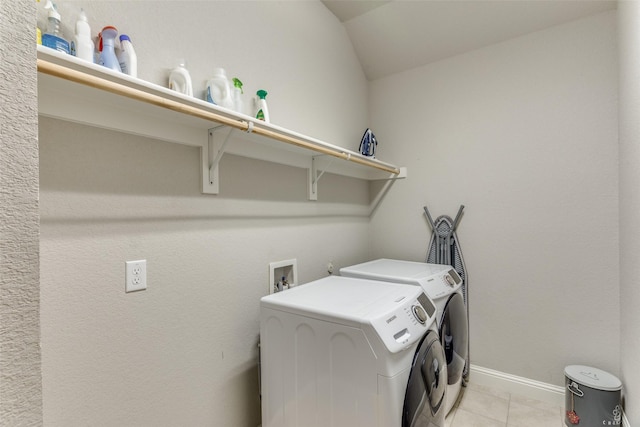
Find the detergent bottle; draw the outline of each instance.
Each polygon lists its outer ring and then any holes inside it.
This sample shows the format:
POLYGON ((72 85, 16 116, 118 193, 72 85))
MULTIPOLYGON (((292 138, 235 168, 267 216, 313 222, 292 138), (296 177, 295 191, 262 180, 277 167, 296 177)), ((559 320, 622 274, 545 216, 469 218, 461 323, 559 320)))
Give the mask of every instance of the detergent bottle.
POLYGON ((95 48, 94 43, 91 38, 91 31, 86 14, 82 8, 79 17, 76 23, 76 32, 70 46, 71 54, 79 58, 90 62, 94 62, 94 52, 95 48))
POLYGON ((170 74, 169 79, 169 87, 170 89, 189 96, 193 96, 192 80, 188 71, 186 67, 186 61, 180 58, 178 66, 173 69, 170 74))
POLYGON ((99 48, 100 52, 99 63, 104 66, 113 70, 121 72, 121 68, 115 52, 115 39, 117 35, 117 29, 112 26, 106 26, 101 31, 99 39, 99 48))
POLYGON ((70 49, 69 42, 63 38, 62 30, 60 29, 61 17, 57 10, 57 6, 50 0, 46 1, 45 9, 49 9, 47 29, 42 36, 42 44, 50 48, 70 54, 70 49))
POLYGON ((223 68, 215 68, 213 74, 213 76, 207 83, 206 95, 207 101, 224 108, 233 109, 234 106, 229 81, 223 68))
POLYGON ((129 75, 133 77, 137 77, 137 56, 133 46, 130 39, 128 35, 124 34, 119 36, 121 50, 118 55, 118 61, 122 72, 129 75))

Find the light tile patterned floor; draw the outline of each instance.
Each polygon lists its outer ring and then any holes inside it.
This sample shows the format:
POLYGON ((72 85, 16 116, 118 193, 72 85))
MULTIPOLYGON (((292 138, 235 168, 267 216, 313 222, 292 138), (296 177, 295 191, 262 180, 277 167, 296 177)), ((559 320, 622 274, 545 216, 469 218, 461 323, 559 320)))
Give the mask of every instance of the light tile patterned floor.
POLYGON ((463 389, 462 396, 446 418, 445 427, 564 427, 563 408, 559 406, 555 406, 546 402, 530 399, 525 397, 496 390, 472 384, 463 389))

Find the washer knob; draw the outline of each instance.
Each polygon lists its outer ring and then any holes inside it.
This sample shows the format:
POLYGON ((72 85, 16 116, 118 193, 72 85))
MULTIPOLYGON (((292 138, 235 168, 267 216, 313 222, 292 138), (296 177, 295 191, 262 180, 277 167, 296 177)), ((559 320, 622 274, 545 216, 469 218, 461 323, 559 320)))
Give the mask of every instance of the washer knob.
POLYGON ((449 274, 445 274, 444 276, 445 280, 449 286, 453 287, 457 284, 456 283, 452 277, 449 274))
POLYGON ((424 309, 419 305, 414 305, 412 308, 413 313, 415 317, 421 324, 425 324, 425 323, 428 318, 428 317, 424 309))

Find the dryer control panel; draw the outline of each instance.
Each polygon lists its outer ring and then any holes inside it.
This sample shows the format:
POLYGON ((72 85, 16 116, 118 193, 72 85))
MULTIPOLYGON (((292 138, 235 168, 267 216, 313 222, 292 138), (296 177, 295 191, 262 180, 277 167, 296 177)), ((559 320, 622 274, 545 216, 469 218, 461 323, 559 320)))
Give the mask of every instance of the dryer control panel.
POLYGON ((429 295, 434 299, 438 299, 442 297, 447 296, 458 290, 462 284, 462 280, 456 271, 452 268, 447 271, 429 277, 426 281, 426 286, 428 287, 429 295))
POLYGON ((394 302, 398 305, 391 311, 386 313, 384 316, 371 320, 372 325, 389 351, 393 353, 401 351, 422 338, 431 325, 435 322, 436 307, 429 297, 424 292, 420 292, 418 296, 413 298, 403 297, 394 302))

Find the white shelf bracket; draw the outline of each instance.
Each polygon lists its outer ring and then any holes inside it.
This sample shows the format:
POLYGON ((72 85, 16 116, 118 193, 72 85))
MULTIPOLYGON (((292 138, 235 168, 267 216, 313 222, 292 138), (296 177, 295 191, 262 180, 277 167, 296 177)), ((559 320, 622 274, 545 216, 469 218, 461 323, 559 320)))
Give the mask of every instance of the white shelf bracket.
POLYGON ((325 166, 325 170, 319 172, 318 167, 318 162, 317 158, 325 156, 312 156, 311 161, 311 167, 308 171, 308 199, 312 201, 317 201, 317 185, 320 179, 324 174, 329 166, 338 158, 332 157, 330 162, 325 166))
POLYGON ((221 130, 226 126, 219 126, 208 130, 208 137, 207 146, 203 148, 203 178, 205 178, 205 182, 203 182, 203 193, 214 194, 219 194, 219 163, 225 151, 227 145, 234 130, 230 127, 228 132, 222 141, 220 136, 221 130))

